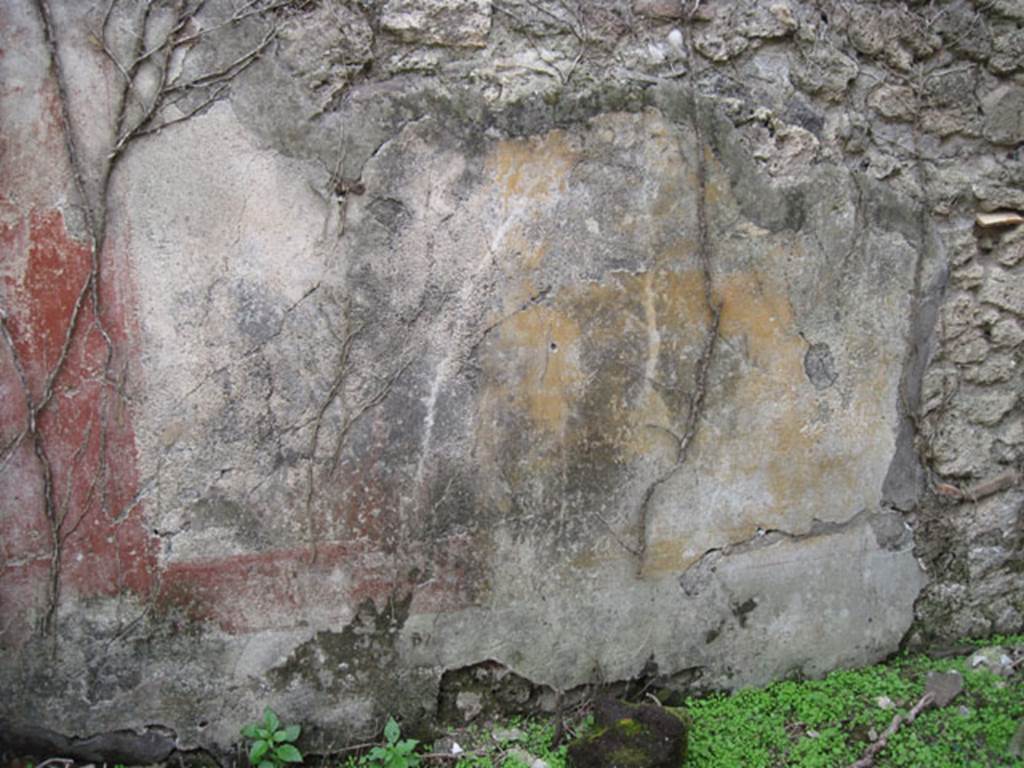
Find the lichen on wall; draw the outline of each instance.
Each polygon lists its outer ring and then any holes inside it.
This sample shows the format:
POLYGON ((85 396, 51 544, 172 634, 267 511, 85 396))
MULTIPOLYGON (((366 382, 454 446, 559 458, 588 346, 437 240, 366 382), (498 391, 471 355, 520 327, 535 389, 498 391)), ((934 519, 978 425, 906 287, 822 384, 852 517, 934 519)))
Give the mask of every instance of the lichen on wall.
MULTIPOLYGON (((1021 253, 1021 47, 1013 3, 873 3, 455 0, 181 5, 18 0, 0 11, 4 29, 0 229, 0 462, 0 632, 3 723, 11 733, 86 736, 131 728, 140 756, 198 747, 221 751, 265 704, 305 724, 308 750, 370 734, 389 712, 412 722, 483 710, 474 681, 493 681, 496 706, 542 707, 587 684, 654 676, 696 689, 728 688, 876 660, 901 646, 1021 629, 1021 253)), ((102 738, 86 759, 121 760, 102 738)))

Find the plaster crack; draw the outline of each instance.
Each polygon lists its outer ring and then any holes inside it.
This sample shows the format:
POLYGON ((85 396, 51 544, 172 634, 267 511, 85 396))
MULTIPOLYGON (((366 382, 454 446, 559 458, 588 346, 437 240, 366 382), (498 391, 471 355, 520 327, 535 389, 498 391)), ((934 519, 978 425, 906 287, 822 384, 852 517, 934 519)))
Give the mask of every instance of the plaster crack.
POLYGON ((865 509, 858 512, 846 520, 837 522, 814 520, 806 532, 796 533, 776 528, 758 528, 754 534, 746 538, 707 550, 679 576, 680 585, 689 597, 695 596, 702 588, 706 570, 715 562, 723 558, 744 554, 785 541, 796 542, 807 541, 843 533, 870 520, 871 512, 865 509))

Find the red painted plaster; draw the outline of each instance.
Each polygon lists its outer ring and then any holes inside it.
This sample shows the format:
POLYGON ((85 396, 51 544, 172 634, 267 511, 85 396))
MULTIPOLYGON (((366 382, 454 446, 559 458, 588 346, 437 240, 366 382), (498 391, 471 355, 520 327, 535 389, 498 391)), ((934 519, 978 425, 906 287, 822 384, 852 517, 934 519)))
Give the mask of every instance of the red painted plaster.
MULTIPOLYGON (((91 297, 86 290, 65 362, 53 383, 53 397, 38 418, 38 430, 53 473, 55 512, 62 520, 61 592, 63 596, 109 596, 125 590, 146 596, 152 586, 155 563, 155 544, 143 525, 141 506, 131 504, 138 490, 135 442, 130 411, 107 377, 120 375, 117 368, 106 372, 107 348, 94 314, 91 297)), ((32 402, 38 403, 59 360, 76 304, 88 280, 92 264, 89 246, 70 237, 60 211, 33 209, 20 221, 0 231, 0 263, 5 266, 0 284, 8 328, 28 383, 32 402)), ((0 606, 28 614, 21 619, 30 626, 40 610, 38 581, 47 579, 52 546, 43 493, 42 468, 29 437, 9 458, 0 481, 0 606)), ((26 427, 25 397, 7 345, 0 352, 0 389, 4 394, 0 438, 4 445, 26 427)), ((134 350, 127 335, 133 325, 121 291, 112 291, 101 283, 103 326, 115 345, 134 350)), ((122 348, 114 363, 133 362, 122 348)), ((102 279, 117 279, 113 271, 102 279)))
MULTIPOLYGON (((147 528, 143 505, 135 502, 140 482, 131 410, 109 377, 137 385, 141 337, 132 277, 129 233, 114 225, 100 255, 99 318, 86 291, 64 365, 53 383, 53 396, 38 419, 38 431, 53 471, 53 492, 63 540, 60 565, 62 601, 131 594, 153 601, 172 620, 199 621, 235 634, 295 626, 307 621, 344 621, 365 598, 382 604, 395 595, 412 593, 418 611, 449 611, 468 603, 475 559, 467 540, 433 544, 431 550, 398 552, 397 491, 381 475, 376 456, 367 455, 358 466, 342 467, 317 493, 338 502, 316 506, 312 527, 319 545, 159 565, 159 539, 147 528), (100 323, 116 347, 110 361, 100 323)), ((71 233, 62 210, 76 198, 65 145, 57 92, 43 57, 36 70, 21 72, 18 79, 0 77, 0 168, 0 303, 34 403, 38 402, 60 357, 76 302, 87 286, 93 259, 89 243, 71 233)), ((32 641, 31 630, 45 609, 52 547, 44 500, 41 466, 29 438, 4 457, 0 473, 0 648, 15 648, 32 641)), ((0 346, 0 449, 24 430, 28 413, 20 378, 6 343, 0 346)), ((0 3, 0 27, 25 48, 42 45, 41 33, 0 3)))
POLYGON ((406 551, 401 558, 375 551, 376 542, 320 544, 316 549, 300 547, 170 564, 163 571, 157 605, 163 613, 177 613, 183 621, 213 624, 232 635, 267 629, 285 629, 303 625, 310 620, 332 623, 347 621, 354 607, 368 599, 381 606, 397 594, 413 594, 417 612, 441 612, 462 609, 471 602, 465 565, 474 559, 467 539, 433 544, 435 562, 424 569, 413 568, 412 563, 425 561, 421 553, 406 551))

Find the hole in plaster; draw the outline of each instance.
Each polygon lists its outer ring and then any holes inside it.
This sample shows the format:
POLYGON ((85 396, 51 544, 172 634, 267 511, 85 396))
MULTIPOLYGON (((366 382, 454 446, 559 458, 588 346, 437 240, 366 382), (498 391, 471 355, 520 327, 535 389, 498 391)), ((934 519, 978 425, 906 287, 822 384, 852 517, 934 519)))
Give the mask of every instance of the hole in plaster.
POLYGON ((838 377, 834 360, 829 346, 824 343, 816 343, 810 345, 805 355, 804 362, 805 374, 816 389, 821 390, 826 389, 834 384, 838 377))
POLYGON ((732 605, 732 612, 738 621, 741 628, 746 627, 749 614, 756 608, 758 604, 756 598, 750 598, 742 603, 732 605))

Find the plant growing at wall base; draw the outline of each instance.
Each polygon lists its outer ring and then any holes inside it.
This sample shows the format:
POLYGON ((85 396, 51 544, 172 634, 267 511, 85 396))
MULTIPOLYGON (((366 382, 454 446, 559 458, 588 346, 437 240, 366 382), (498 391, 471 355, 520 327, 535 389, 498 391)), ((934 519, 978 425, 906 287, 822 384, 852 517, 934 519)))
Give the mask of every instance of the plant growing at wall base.
POLYGON ((303 756, 294 744, 301 732, 301 727, 297 725, 282 727, 277 714, 266 706, 262 722, 249 724, 241 729, 242 736, 252 741, 248 754, 249 764, 255 768, 279 768, 290 763, 303 763, 303 756))
POLYGON ((400 739, 400 727, 394 719, 390 717, 384 729, 384 734, 386 742, 383 746, 376 746, 361 759, 360 764, 366 768, 413 768, 420 764, 420 757, 414 753, 419 743, 416 739, 400 739))

